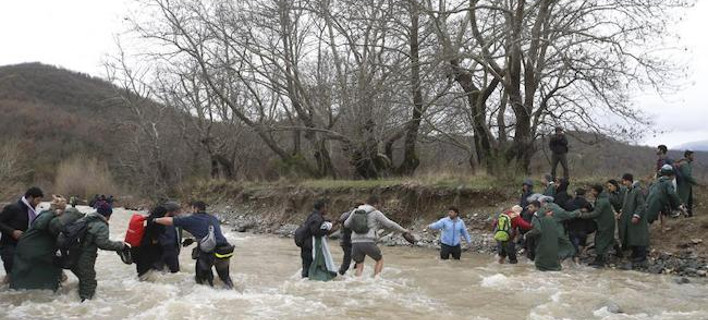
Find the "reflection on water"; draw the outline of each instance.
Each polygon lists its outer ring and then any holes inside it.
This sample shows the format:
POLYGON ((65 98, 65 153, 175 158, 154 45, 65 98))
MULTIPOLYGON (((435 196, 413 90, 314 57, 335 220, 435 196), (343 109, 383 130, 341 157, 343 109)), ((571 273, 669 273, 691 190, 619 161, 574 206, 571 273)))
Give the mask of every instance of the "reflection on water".
MULTIPOLYGON (((158 274, 149 282, 137 282, 134 267, 122 264, 114 252, 99 252, 97 268, 99 286, 95 300, 79 304, 76 278, 71 275, 68 283, 56 294, 49 292, 18 292, 0 289, 0 319, 221 319, 318 319, 334 317, 341 319, 437 319, 444 317, 462 319, 708 319, 708 286, 699 278, 688 284, 678 285, 670 278, 639 273, 604 270, 599 271, 584 267, 570 267, 561 272, 540 273, 523 260, 519 265, 497 265, 492 256, 466 254, 461 261, 438 261, 436 252, 427 249, 382 247, 386 265, 381 279, 371 279, 372 265, 368 264, 363 280, 346 276, 327 283, 299 280, 299 250, 290 239, 229 232, 225 236, 237 246, 236 256, 232 260, 232 276, 240 290, 227 291, 195 285, 192 278, 194 266, 187 249, 181 253, 182 272, 177 274, 158 274), (606 306, 610 300, 623 308, 624 314, 611 314, 606 306)), ((111 220, 112 239, 122 240, 130 214, 117 209, 111 220)), ((330 245, 336 258, 342 257, 338 245, 334 240, 330 245)))

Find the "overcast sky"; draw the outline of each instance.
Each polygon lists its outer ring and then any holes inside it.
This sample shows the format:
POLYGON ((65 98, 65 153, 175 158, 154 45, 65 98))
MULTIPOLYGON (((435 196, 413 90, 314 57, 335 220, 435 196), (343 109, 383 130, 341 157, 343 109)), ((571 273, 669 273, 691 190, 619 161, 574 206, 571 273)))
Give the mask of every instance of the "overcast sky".
MULTIPOLYGON (((98 76, 105 74, 101 64, 107 54, 115 51, 114 35, 124 30, 122 22, 130 4, 131 0, 11 0, 0 2, 0 65, 36 61, 98 76)), ((681 23, 675 27, 681 36, 676 42, 677 47, 688 47, 686 53, 675 57, 689 66, 689 78, 685 80, 686 85, 681 91, 660 97, 652 93, 638 93, 635 99, 636 104, 653 117, 658 129, 666 132, 657 136, 648 135, 639 143, 653 145, 664 143, 671 147, 690 141, 708 140, 708 68, 708 41, 705 41, 708 22, 708 0, 701 0, 694 9, 689 10, 681 23)))

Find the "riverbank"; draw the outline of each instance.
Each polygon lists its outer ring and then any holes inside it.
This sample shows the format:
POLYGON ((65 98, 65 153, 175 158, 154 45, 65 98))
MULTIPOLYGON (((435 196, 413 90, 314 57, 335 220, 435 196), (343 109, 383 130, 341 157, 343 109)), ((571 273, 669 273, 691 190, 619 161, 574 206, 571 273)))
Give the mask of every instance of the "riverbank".
MULTIPOLYGON (((469 252, 494 254, 496 244, 491 237, 491 222, 494 215, 518 202, 516 193, 518 188, 515 184, 504 184, 482 177, 472 180, 453 179, 429 181, 382 180, 370 181, 335 181, 321 180, 292 183, 285 182, 262 184, 251 183, 213 182, 196 185, 185 197, 205 199, 211 204, 211 211, 219 214, 222 220, 234 231, 276 235, 280 237, 292 237, 293 232, 311 210, 311 205, 316 199, 325 198, 329 200, 331 214, 336 218, 356 201, 362 201, 371 193, 379 194, 384 202, 381 209, 387 216, 413 231, 418 241, 415 246, 432 249, 439 248, 438 233, 425 230, 428 224, 444 216, 449 205, 458 206, 473 239, 468 248, 469 252)), ((658 229, 658 222, 652 226, 652 244, 648 267, 640 271, 684 277, 705 277, 708 272, 708 249, 702 238, 708 227, 708 217, 704 216, 706 201, 699 197, 695 209, 697 217, 673 219, 667 222, 673 231, 662 234, 658 229)), ((387 246, 405 246, 409 244, 398 235, 383 231, 380 235, 381 244, 387 246)), ((609 268, 616 268, 622 265, 622 260, 614 256, 609 259, 609 268)), ((705 194, 706 190, 700 189, 698 194, 705 194)))

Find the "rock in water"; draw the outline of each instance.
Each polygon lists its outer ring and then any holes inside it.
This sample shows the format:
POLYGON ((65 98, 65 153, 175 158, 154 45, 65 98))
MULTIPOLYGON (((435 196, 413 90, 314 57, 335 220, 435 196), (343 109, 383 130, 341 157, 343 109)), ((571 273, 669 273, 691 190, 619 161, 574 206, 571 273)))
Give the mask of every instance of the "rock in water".
POLYGON ((686 284, 690 283, 690 280, 688 278, 684 277, 679 277, 681 278, 675 278, 674 281, 675 283, 680 284, 686 284))
POLYGON ((611 313, 616 314, 624 313, 621 307, 616 303, 612 302, 608 302, 606 305, 607 311, 611 313))

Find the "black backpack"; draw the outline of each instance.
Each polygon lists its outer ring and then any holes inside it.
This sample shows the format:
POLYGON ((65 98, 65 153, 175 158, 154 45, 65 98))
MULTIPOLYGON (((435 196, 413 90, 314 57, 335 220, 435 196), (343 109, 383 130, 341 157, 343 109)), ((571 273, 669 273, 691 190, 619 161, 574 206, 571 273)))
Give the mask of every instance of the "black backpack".
POLYGON ((307 224, 307 220, 295 230, 294 235, 294 241, 297 247, 302 247, 305 242, 309 236, 309 230, 307 224))
POLYGON ((70 223, 64 225, 57 237, 57 246, 58 250, 55 259, 55 265, 64 269, 72 269, 76 264, 80 255, 81 249, 81 243, 83 242, 87 228, 87 219, 82 218, 70 223))

